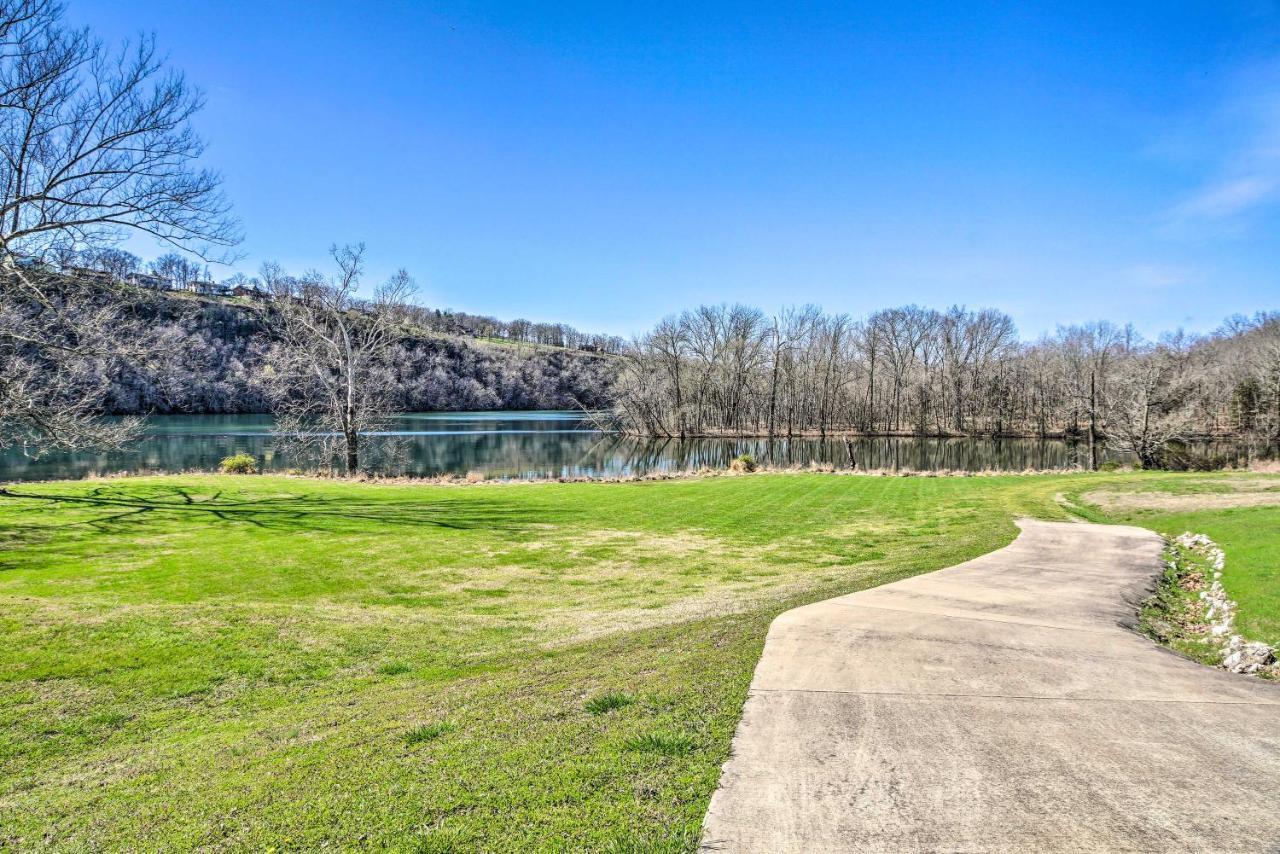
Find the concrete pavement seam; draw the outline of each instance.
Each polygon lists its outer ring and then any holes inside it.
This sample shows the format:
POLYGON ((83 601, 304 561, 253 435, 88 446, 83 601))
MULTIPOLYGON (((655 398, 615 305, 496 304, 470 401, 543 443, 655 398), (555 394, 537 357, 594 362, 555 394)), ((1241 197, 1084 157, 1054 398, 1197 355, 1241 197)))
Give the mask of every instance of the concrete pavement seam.
POLYGON ((1032 700, 1082 702, 1145 703, 1247 706, 1280 706, 1280 702, 1256 701, 1167 699, 1149 698, 1104 698, 994 694, 979 693, 935 692, 855 691, 847 691, 828 689, 809 689, 799 688, 775 689, 749 688, 749 693, 785 694, 789 693, 870 696, 923 697, 940 697, 986 699, 1032 700))

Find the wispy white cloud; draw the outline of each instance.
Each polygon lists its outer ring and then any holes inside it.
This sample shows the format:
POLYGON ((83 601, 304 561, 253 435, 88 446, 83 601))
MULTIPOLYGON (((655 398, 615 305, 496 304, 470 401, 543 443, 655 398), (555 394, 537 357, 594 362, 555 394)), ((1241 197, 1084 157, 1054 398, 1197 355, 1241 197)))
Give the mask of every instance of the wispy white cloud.
POLYGON ((1184 266, 1155 263, 1140 263, 1131 266, 1122 271, 1120 277, 1126 284, 1152 290, 1161 290, 1195 282, 1201 279, 1200 272, 1194 268, 1184 266))
POLYGON ((1249 70, 1239 75, 1229 87, 1218 109, 1197 122, 1196 132, 1207 148, 1206 176, 1198 187, 1191 189, 1166 212, 1170 225, 1228 224, 1280 202, 1280 68, 1279 64, 1249 70))
POLYGON ((1233 217, 1275 199, 1280 188, 1280 174, 1270 174, 1263 171, 1237 177, 1224 178, 1209 184, 1175 206, 1172 211, 1175 218, 1182 220, 1202 218, 1211 219, 1221 219, 1233 217))

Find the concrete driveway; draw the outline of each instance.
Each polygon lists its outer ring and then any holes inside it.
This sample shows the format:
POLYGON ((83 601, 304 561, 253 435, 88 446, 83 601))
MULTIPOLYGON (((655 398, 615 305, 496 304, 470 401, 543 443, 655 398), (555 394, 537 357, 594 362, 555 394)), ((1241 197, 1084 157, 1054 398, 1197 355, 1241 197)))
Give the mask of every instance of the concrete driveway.
POLYGON ((704 823, 703 849, 735 852, 1010 852, 1083 851, 1280 852, 1280 686, 1207 668, 1165 651, 1131 630, 1137 607, 1159 569, 1160 539, 1148 531, 1126 527, 1022 521, 1020 535, 1010 546, 961 565, 790 611, 773 622, 732 748, 704 823))

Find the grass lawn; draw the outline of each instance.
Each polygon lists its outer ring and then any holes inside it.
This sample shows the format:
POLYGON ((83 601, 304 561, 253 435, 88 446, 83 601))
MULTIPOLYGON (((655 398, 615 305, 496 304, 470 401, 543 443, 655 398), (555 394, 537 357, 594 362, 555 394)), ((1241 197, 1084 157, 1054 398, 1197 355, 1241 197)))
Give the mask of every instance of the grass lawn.
MULTIPOLYGON (((1195 491, 1209 476, 1116 475, 974 478, 872 478, 805 474, 636 483, 448 486, 365 484, 265 477, 181 477, 12 485, 0 503, 0 847, 110 848, 385 847, 413 850, 686 850, 693 847, 771 618, 788 607, 957 563, 1010 542, 1016 517, 1066 518, 1055 495, 1086 503, 1099 492, 1195 491)), ((1251 533, 1248 520, 1186 520, 1114 508, 1105 512, 1143 525, 1204 530, 1227 549, 1229 580, 1252 565, 1275 567, 1276 508, 1260 506, 1251 533)), ((1274 578, 1259 577, 1254 600, 1242 580, 1227 587, 1260 627, 1274 626, 1274 578)))

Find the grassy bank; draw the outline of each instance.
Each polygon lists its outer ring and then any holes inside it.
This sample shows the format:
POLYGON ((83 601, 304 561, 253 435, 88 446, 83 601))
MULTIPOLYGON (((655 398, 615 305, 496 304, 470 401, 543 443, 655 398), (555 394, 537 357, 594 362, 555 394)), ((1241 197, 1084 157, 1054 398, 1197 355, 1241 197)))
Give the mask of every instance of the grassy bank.
MULTIPOLYGON (((795 474, 623 484, 537 484, 462 488, 251 477, 182 477, 10 486, 0 504, 0 841, 0 845, 123 848, 382 846, 413 850, 690 849, 727 748, 769 620, 786 607, 960 562, 1009 542, 1017 515, 1065 518, 1055 496, 1191 489, 1204 477, 1133 475, 961 478, 872 478, 795 474)), ((1228 530, 1206 531, 1227 548, 1230 572, 1250 560, 1235 554, 1228 530)))
POLYGON ((1076 491, 1090 518, 1143 526, 1173 537, 1187 531, 1206 534, 1224 550, 1227 562, 1222 581, 1229 597, 1239 604, 1235 629, 1247 637, 1280 648, 1280 476, 1274 474, 1234 475, 1210 473, 1199 475, 1167 476, 1120 480, 1076 491))

